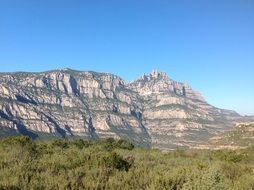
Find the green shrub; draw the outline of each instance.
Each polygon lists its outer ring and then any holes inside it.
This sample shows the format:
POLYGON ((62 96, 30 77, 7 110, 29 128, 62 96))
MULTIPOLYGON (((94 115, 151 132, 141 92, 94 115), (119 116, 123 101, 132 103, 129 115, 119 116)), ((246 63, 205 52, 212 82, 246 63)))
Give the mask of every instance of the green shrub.
POLYGON ((80 139, 76 139, 78 140, 75 140, 71 143, 73 144, 80 149, 89 147, 91 144, 89 141, 87 141, 80 139))
POLYGON ((133 150, 134 148, 134 147, 133 143, 130 142, 126 140, 121 139, 116 142, 117 146, 116 144, 117 148, 118 148, 130 150, 133 150))
POLYGON ((220 167, 222 172, 228 179, 232 181, 232 182, 236 180, 243 175, 244 169, 238 165, 237 164, 229 163, 223 163, 219 165, 221 166, 220 167))
POLYGON ((70 147, 69 146, 69 142, 67 140, 57 139, 58 140, 54 140, 52 144, 53 147, 58 147, 62 148, 62 149, 70 147))
POLYGON ((106 168, 113 169, 123 170, 128 171, 131 165, 126 161, 123 158, 123 157, 114 152, 113 153, 109 153, 109 154, 103 157, 102 158, 102 165, 106 167, 106 168))
POLYGON ((222 161, 232 162, 235 163, 240 162, 246 158, 246 154, 242 153, 238 153, 235 151, 229 151, 225 150, 225 151, 220 150, 218 151, 213 152, 213 157, 216 159, 218 159, 222 161))
POLYGON ((108 138, 102 141, 103 145, 103 148, 108 151, 113 151, 116 147, 116 140, 113 138, 108 138))
POLYGON ((32 143, 32 139, 31 138, 27 136, 24 136, 20 135, 22 136, 17 136, 5 138, 3 141, 4 144, 9 145, 13 145, 17 144, 23 146, 24 146, 28 145, 32 143))
POLYGON ((134 149, 134 144, 129 141, 121 139, 118 140, 113 138, 108 138, 102 141, 102 142, 105 150, 110 151, 111 151, 117 148, 123 149, 130 150, 134 149))

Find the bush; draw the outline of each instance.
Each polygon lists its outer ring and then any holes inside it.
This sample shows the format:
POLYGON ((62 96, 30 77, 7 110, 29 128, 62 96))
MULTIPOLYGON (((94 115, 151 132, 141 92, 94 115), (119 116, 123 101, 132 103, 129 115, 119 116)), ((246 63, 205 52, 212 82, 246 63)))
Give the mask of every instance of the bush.
POLYGON ((75 140, 71 143, 73 144, 80 149, 89 147, 91 144, 89 141, 87 141, 80 139, 76 139, 78 140, 75 140))
POLYGON ((70 147, 69 146, 69 142, 67 140, 57 139, 58 140, 54 140, 52 144, 53 147, 58 147, 62 148, 62 149, 70 147))
POLYGON ((213 157, 216 159, 220 159, 218 160, 224 161, 236 163, 241 162, 246 156, 246 154, 242 153, 238 153, 234 151, 224 151, 221 150, 213 152, 213 157))
POLYGON ((107 138, 106 140, 102 141, 103 147, 105 150, 109 151, 113 151, 116 147, 116 142, 114 138, 107 138))
POLYGON ((17 144, 22 146, 23 147, 32 143, 32 139, 30 137, 26 136, 16 136, 14 137, 9 137, 3 140, 3 143, 9 145, 13 145, 17 144))
POLYGON ((134 149, 134 145, 130 142, 126 140, 121 139, 117 141, 117 146, 118 148, 130 150, 134 149))
POLYGON ((130 150, 134 149, 134 147, 133 143, 130 142, 126 140, 120 139, 119 140, 112 138, 108 138, 104 141, 101 142, 104 144, 104 149, 108 151, 111 151, 117 148, 123 149, 130 150))
POLYGON ((233 182, 234 181, 243 175, 244 169, 242 168, 238 165, 231 163, 223 163, 222 165, 221 163, 221 167, 220 165, 222 173, 230 180, 233 182))
POLYGON ((109 169, 115 169, 128 171, 131 165, 128 162, 124 160, 122 156, 121 156, 116 153, 109 153, 108 155, 103 157, 102 160, 102 162, 103 166, 104 166, 109 169))

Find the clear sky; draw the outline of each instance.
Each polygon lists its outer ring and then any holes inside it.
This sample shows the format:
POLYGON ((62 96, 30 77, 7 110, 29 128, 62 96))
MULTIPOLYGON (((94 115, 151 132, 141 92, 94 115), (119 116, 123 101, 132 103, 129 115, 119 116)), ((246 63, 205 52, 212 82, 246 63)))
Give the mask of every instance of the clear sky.
POLYGON ((114 73, 126 80, 131 81, 143 74, 155 69, 167 72, 171 78, 183 82, 187 82, 195 89, 201 92, 209 103, 221 108, 233 109, 243 114, 254 114, 254 0, 0 0, 0 71, 41 71, 67 67, 79 70, 90 70, 114 73))

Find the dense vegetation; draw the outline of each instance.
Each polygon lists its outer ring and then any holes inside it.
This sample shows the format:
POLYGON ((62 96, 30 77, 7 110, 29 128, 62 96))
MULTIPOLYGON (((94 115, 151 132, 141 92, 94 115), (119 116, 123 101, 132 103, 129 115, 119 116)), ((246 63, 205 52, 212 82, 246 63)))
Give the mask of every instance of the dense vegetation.
POLYGON ((218 151, 192 150, 178 150, 170 152, 162 152, 158 150, 135 148, 131 143, 124 140, 119 140, 109 139, 96 141, 74 140, 70 141, 64 140, 40 141, 33 141, 27 137, 23 136, 2 139, 0 142, 0 189, 108 189, 186 189, 196 189, 200 190, 205 189, 226 189, 249 190, 254 189, 254 147, 243 150, 233 151, 228 150, 218 151))

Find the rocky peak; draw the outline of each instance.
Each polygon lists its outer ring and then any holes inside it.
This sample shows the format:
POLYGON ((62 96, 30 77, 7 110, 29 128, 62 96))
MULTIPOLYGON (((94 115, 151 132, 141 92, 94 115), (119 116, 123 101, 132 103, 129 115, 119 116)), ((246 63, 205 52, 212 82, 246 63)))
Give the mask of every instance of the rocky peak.
POLYGON ((149 75, 150 78, 153 79, 160 79, 169 80, 169 78, 166 72, 162 72, 155 70, 153 70, 149 75))
POLYGON ((162 93, 173 94, 189 98, 196 99, 203 101, 204 101, 203 97, 199 93, 192 90, 190 86, 185 83, 181 83, 173 80, 168 77, 167 73, 155 70, 150 73, 151 74, 146 74, 132 83, 130 84, 130 88, 138 92, 142 95, 148 95, 154 93, 162 93))
POLYGON ((147 81, 158 80, 156 81, 161 80, 168 81, 169 79, 169 78, 166 72, 162 72, 155 70, 154 69, 151 73, 147 74, 145 74, 141 77, 135 81, 134 82, 138 81, 142 81, 149 82, 147 81))

